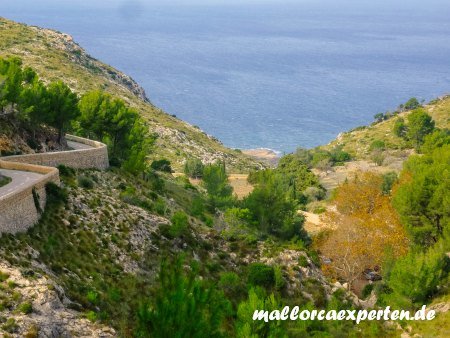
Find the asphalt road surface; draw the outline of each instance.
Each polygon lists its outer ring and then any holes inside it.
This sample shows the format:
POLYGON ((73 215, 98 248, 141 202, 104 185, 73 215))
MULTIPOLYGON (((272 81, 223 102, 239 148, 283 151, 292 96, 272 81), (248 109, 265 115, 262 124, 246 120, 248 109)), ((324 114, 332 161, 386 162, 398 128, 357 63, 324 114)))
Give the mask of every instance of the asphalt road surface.
POLYGON ((21 188, 26 187, 32 186, 44 175, 40 174, 31 172, 12 170, 0 169, 0 174, 12 178, 12 181, 6 185, 0 188, 0 197, 6 196, 21 188))
POLYGON ((74 150, 89 149, 94 148, 88 145, 76 142, 71 141, 67 141, 67 143, 68 147, 74 150))
MULTIPOLYGON (((12 181, 8 184, 0 188, 0 197, 8 195, 20 188, 34 185, 42 176, 41 174, 31 172, 23 171, 0 169, 0 174, 12 178, 12 181)), ((88 149, 92 148, 91 146, 71 141, 66 142, 70 148, 74 150, 88 149)))

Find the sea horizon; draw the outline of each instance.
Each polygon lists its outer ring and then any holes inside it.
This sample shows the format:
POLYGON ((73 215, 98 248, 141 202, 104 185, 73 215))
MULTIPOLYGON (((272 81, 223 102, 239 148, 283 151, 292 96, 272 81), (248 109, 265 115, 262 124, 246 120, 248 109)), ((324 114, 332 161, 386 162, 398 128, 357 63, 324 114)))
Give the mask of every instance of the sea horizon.
POLYGON ((49 15, 48 5, 45 13, 28 1, 18 1, 12 4, 0 4, 0 15, 5 18, 70 34, 90 55, 132 76, 145 90, 153 104, 214 136, 231 149, 269 149, 279 154, 291 152, 298 147, 309 148, 328 143, 340 133, 371 122, 376 113, 394 110, 412 96, 425 101, 450 93, 450 26, 448 19, 450 4, 438 0, 425 4, 413 2, 404 9, 399 1, 364 4, 348 1, 338 7, 329 1, 289 3, 221 4, 208 5, 201 3, 194 6, 180 5, 164 6, 158 1, 149 2, 142 1, 102 3, 56 2, 45 0, 54 4, 49 15))

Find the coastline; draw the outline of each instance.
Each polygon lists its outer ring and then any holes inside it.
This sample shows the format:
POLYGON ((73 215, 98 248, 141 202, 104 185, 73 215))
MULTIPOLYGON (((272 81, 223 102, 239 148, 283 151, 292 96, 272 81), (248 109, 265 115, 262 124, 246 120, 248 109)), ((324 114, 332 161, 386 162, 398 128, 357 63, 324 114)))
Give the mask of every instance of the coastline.
POLYGON ((280 158, 281 158, 282 154, 281 152, 268 148, 258 148, 254 149, 245 149, 241 152, 257 160, 265 163, 272 167, 277 165, 280 158))

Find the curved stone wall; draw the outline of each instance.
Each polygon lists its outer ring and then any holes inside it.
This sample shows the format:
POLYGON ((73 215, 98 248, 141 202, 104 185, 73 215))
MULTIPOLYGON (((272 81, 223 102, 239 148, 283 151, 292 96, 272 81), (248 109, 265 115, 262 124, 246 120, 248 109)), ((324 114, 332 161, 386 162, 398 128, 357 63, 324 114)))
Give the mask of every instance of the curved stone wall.
POLYGON ((48 182, 53 182, 59 185, 59 171, 55 168, 12 162, 0 161, 0 168, 4 169, 26 171, 30 171, 42 174, 42 178, 32 186, 19 188, 14 192, 4 196, 0 196, 0 232, 15 233, 25 231, 39 220, 40 213, 36 203, 39 203, 39 207, 42 211, 45 207, 46 201, 46 194, 45 187, 48 182), (33 189, 35 195, 33 197, 33 189))
POLYGON ((107 146, 103 143, 71 135, 66 135, 67 141, 72 141, 86 145, 92 148, 57 152, 39 153, 23 155, 19 155, 0 157, 4 161, 11 161, 21 163, 36 164, 36 165, 56 167, 59 165, 63 165, 75 168, 84 169, 96 168, 102 170, 108 168, 109 164, 107 146))
POLYGON ((108 159, 107 146, 102 143, 70 135, 66 135, 66 140, 77 142, 89 146, 90 148, 67 151, 63 152, 45 153, 0 157, 0 169, 4 169, 35 172, 36 173, 42 174, 42 178, 32 186, 20 187, 12 193, 0 197, 0 233, 15 233, 25 231, 36 223, 40 217, 40 210, 44 210, 46 202, 46 194, 45 187, 48 182, 53 182, 59 185, 59 171, 55 167, 62 164, 70 167, 83 169, 92 168, 103 170, 107 168, 109 164, 108 159))

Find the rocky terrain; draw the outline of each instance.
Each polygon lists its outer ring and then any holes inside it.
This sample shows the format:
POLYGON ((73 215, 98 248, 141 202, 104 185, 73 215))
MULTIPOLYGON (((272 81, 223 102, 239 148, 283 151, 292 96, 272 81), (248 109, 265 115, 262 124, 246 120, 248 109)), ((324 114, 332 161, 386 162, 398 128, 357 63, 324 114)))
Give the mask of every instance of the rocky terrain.
POLYGON ((71 302, 66 296, 62 287, 55 283, 52 278, 41 273, 36 273, 31 269, 21 271, 2 260, 0 263, 1 289, 0 333, 5 337, 79 337, 116 337, 115 330, 104 325, 95 324, 83 317, 82 313, 71 309, 71 302))
POLYGON ((308 256, 306 251, 279 248, 275 243, 256 242, 252 243, 238 241, 231 243, 220 235, 221 228, 210 227, 197 218, 190 216, 189 232, 181 237, 172 237, 169 232, 171 215, 178 210, 185 208, 186 199, 193 199, 197 193, 186 191, 180 181, 170 175, 165 178, 165 193, 155 194, 145 182, 122 172, 113 171, 105 172, 80 170, 73 176, 64 176, 64 185, 68 191, 68 200, 64 207, 50 206, 40 222, 26 234, 14 236, 3 236, 0 240, 0 270, 4 279, 1 315, 4 319, 0 329, 15 336, 40 337, 105 337, 122 335, 126 327, 121 327, 116 318, 107 319, 116 329, 99 324, 100 309, 124 306, 124 312, 130 305, 126 302, 136 302, 149 294, 145 293, 139 296, 132 291, 117 303, 106 299, 110 288, 124 287, 123 283, 142 283, 151 288, 157 275, 161 258, 182 253, 191 256, 202 263, 202 276, 215 279, 221 271, 235 271, 239 274, 249 263, 260 262, 281 267, 286 293, 300 295, 312 300, 328 299, 337 288, 329 285, 316 264, 308 256), (79 183, 84 180, 90 180, 94 185, 86 189, 79 183))

